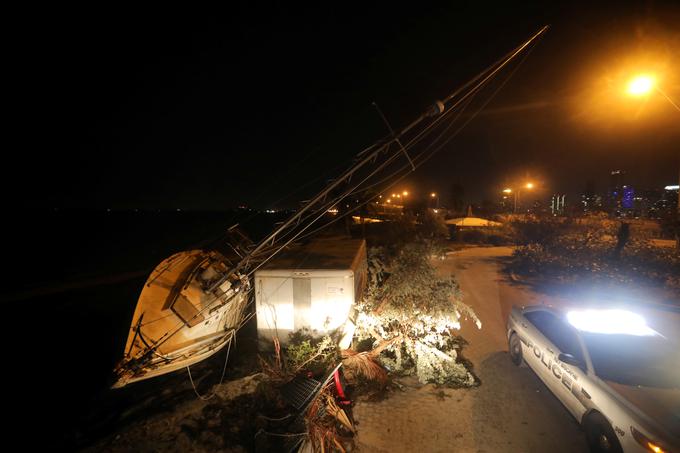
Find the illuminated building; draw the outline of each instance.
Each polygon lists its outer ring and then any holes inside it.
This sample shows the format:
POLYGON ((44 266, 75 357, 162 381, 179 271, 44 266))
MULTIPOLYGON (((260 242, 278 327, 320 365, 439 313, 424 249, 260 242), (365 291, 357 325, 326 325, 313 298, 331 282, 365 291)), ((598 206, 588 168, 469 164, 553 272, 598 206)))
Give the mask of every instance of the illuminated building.
POLYGON ((622 181, 625 176, 625 172, 622 170, 613 170, 610 174, 610 181, 607 196, 607 207, 610 213, 620 214, 621 205, 623 196, 623 185, 622 181))
POLYGON ((603 204, 602 196, 595 192, 595 185, 593 181, 588 181, 584 192, 581 197, 581 203, 584 214, 585 213, 593 212, 602 210, 603 204))
POLYGON ((634 208, 634 202, 635 192, 632 186, 624 185, 621 191, 621 208, 630 210, 634 208))
POLYGON ((558 215, 562 215, 564 213, 565 205, 565 199, 566 195, 554 194, 551 199, 551 205, 550 203, 551 212, 554 216, 558 215))

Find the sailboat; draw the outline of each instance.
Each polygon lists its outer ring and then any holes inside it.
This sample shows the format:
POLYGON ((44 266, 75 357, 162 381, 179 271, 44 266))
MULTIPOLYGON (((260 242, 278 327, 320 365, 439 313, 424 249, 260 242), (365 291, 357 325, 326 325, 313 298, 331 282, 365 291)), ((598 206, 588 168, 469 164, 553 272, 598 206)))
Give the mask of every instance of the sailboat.
POLYGON ((113 387, 118 388, 134 382, 166 374, 193 365, 213 355, 232 342, 238 330, 254 313, 247 313, 254 286, 250 280, 257 269, 291 244, 312 234, 344 216, 350 215, 372 200, 365 200, 311 231, 311 227, 326 217, 327 211, 351 196, 357 198, 378 186, 385 192, 440 150, 484 107, 486 103, 451 134, 451 129, 474 97, 512 61, 536 42, 548 30, 546 25, 528 39, 445 98, 436 102, 412 122, 398 131, 394 131, 384 115, 378 110, 390 134, 358 153, 349 168, 332 181, 284 222, 257 244, 252 243, 234 226, 227 231, 225 245, 218 249, 202 249, 178 252, 160 263, 149 276, 142 290, 136 306, 122 359, 114 370, 117 379, 113 387), (403 156, 407 162, 401 166, 397 159, 403 156))
POLYGON ((245 312, 249 301, 250 283, 246 276, 237 272, 230 272, 231 267, 243 257, 251 243, 237 228, 233 227, 228 230, 223 246, 216 250, 192 250, 179 252, 162 261, 151 273, 144 285, 137 303, 123 358, 114 371, 117 378, 112 388, 118 388, 137 381, 154 377, 187 367, 211 356, 231 342, 244 321, 245 312))

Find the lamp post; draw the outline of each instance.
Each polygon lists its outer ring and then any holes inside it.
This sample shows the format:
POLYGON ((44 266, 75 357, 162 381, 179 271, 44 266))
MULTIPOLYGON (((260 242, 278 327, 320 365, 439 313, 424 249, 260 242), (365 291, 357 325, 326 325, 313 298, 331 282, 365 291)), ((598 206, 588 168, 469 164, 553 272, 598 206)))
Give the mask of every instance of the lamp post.
POLYGON ((530 190, 534 188, 534 183, 530 182, 529 182, 522 186, 521 186, 515 189, 509 188, 505 188, 502 192, 508 194, 513 193, 514 196, 513 213, 517 214, 517 208, 520 196, 520 189, 523 188, 530 190))

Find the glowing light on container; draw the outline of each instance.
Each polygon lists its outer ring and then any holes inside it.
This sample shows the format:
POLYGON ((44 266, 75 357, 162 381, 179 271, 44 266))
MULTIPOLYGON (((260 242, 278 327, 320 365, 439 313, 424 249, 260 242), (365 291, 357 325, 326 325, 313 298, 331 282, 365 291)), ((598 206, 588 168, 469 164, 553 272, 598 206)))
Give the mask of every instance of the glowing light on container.
POLYGON ((623 334, 639 336, 651 336, 659 333, 647 326, 645 319, 641 316, 629 311, 612 309, 610 310, 595 310, 573 311, 567 313, 567 318, 570 324, 581 331, 606 334, 623 334))

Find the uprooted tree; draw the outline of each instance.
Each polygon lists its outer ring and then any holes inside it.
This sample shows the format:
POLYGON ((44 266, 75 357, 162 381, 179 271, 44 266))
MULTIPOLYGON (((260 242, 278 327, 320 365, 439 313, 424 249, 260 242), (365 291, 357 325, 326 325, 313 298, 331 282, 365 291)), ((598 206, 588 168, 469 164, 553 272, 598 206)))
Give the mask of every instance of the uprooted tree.
MULTIPOLYGON (((471 318, 480 329, 482 324, 471 308, 462 303, 461 291, 453 277, 439 276, 430 260, 432 248, 430 244, 419 241, 404 246, 395 252, 388 253, 385 248, 374 248, 369 250, 369 283, 366 295, 361 302, 357 319, 356 340, 363 343, 370 342, 370 350, 362 353, 377 360, 389 370, 403 374, 415 373, 422 383, 430 382, 455 386, 471 386, 476 384, 476 380, 457 353, 463 341, 454 332, 460 329, 461 317, 471 318)), ((345 356, 345 361, 356 361, 354 354, 350 353, 351 357, 345 356)))

